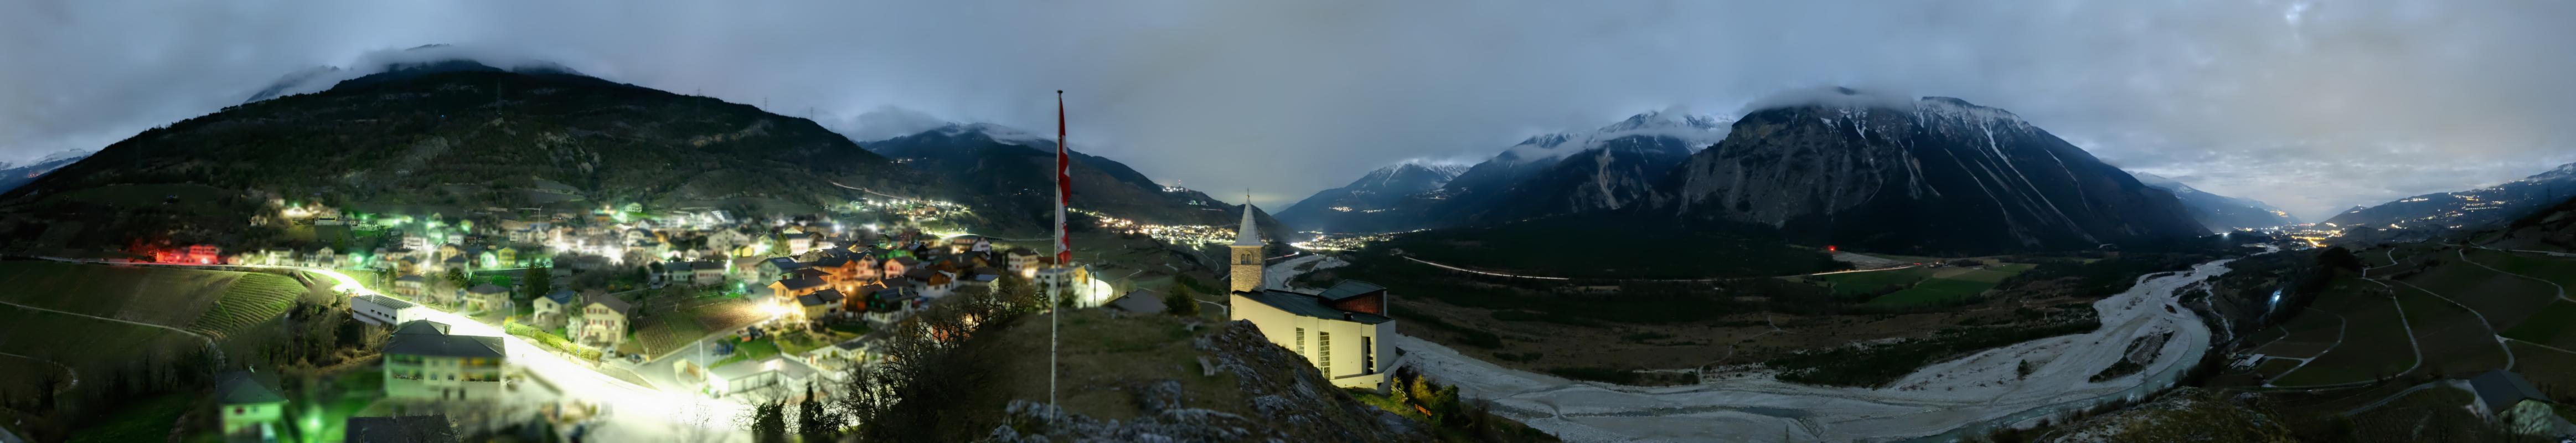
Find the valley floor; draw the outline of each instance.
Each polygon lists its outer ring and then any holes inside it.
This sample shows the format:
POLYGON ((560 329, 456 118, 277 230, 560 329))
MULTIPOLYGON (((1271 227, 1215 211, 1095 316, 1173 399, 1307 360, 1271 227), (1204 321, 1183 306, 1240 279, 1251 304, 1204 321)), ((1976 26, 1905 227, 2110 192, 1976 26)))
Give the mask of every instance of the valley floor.
POLYGON ((2185 289, 2227 271, 2225 260, 2200 264, 2188 272, 2152 275, 2126 292, 2094 303, 2104 326, 2093 332, 2024 342, 1925 367, 1882 389, 1821 387, 1780 382, 1766 377, 1727 378, 1688 386, 1641 387, 1582 382, 1508 368, 1463 355, 1454 349, 1407 335, 1391 340, 1404 354, 1399 364, 1412 366, 1438 380, 1459 385, 1466 396, 1494 400, 1496 412, 1571 441, 1808 441, 1895 440, 1937 435, 1954 430, 2017 422, 2114 398, 2135 397, 2169 386, 2178 370, 2200 359, 2212 336, 2195 313, 2176 302, 2185 289), (2088 379, 2121 359, 2131 341, 2171 334, 2146 370, 2097 383, 2088 379), (2027 360, 2035 369, 2025 377, 2015 370, 2027 360))

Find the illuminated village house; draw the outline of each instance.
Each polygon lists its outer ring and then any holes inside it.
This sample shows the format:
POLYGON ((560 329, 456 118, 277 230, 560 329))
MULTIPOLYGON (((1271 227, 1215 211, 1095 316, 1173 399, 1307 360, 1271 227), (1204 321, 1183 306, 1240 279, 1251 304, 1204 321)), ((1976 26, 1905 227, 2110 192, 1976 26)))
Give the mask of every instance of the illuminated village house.
POLYGON ((402 323, 384 346, 384 387, 386 396, 395 398, 476 399, 491 399, 500 392, 507 354, 500 337, 450 334, 449 325, 423 320, 402 323))

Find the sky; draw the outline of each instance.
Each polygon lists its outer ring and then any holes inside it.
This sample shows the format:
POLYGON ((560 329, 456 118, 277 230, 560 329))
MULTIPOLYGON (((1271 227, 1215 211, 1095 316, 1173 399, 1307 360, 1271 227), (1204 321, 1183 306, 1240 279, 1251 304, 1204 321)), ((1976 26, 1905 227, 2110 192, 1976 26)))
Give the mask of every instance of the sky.
POLYGON ((2576 159, 2576 2, 2550 1, 1649 1, 1569 2, 1478 1, 694 2, 630 1, 261 1, 5 0, 0 38, 0 161, 23 161, 66 149, 96 149, 148 128, 220 110, 294 70, 349 65, 371 53, 439 43, 512 52, 617 81, 763 106, 775 113, 813 118, 864 143, 951 121, 999 123, 1041 133, 1052 130, 1055 90, 1065 90, 1074 148, 1123 161, 1150 176, 1232 200, 1249 188, 1256 203, 1276 209, 1387 164, 1412 159, 1479 161, 1532 134, 1595 128, 1642 111, 1676 108, 1721 115, 1779 91, 1835 85, 1954 97, 2008 110, 2120 167, 2172 177, 2209 192, 2260 199, 2314 222, 2349 206, 2506 182, 2576 159))

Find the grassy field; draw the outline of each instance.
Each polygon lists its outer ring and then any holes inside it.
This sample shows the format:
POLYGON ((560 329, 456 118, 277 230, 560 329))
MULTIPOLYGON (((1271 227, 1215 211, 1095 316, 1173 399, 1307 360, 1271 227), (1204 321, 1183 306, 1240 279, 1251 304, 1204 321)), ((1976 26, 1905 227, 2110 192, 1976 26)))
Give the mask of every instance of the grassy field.
POLYGON ((2508 330, 2556 299, 2556 289, 2546 283, 2499 273, 2471 264, 2453 262, 2434 266, 2419 274, 2400 279, 2479 311, 2497 330, 2508 330))
POLYGON ((2465 253, 2469 260, 2510 273, 2549 281, 2563 287, 2576 287, 2576 260, 2550 257, 2538 254, 2516 253, 2478 249, 2474 249, 2465 253))
POLYGON ((1900 307, 1909 306, 1936 305, 1964 300, 1976 296, 1993 287, 1995 283, 1956 279, 1932 278, 1921 282, 1912 287, 1872 299, 1866 304, 1874 306, 1900 307))
POLYGON ((1872 299, 1866 304, 1875 306, 1898 307, 1932 305, 1955 303, 1977 296, 1994 287, 1997 283, 2032 267, 2026 263, 1982 268, 1943 268, 1929 271, 1928 277, 1905 289, 1872 299))
POLYGON ((71 264, 45 261, 0 261, 0 281, 9 282, 10 290, 0 292, 0 300, 50 309, 177 327, 190 325, 224 296, 228 286, 249 273, 206 270, 71 264))
POLYGON ((188 328, 220 337, 233 334, 244 328, 273 319, 292 308, 296 299, 309 291, 305 285, 289 277, 262 273, 245 273, 226 288, 217 302, 192 323, 188 328))
POLYGON ((199 404, 199 398, 193 393, 174 393, 150 397, 124 405, 98 418, 99 422, 82 428, 73 434, 69 442, 77 443, 88 442, 118 442, 167 441, 172 426, 180 416, 199 404))
POLYGON ((171 353, 192 351, 203 348, 203 341, 167 330, 0 305, 0 351, 58 361, 90 374, 125 363, 144 353, 171 353))
POLYGON ((2561 348, 2576 349, 2576 303, 2559 300, 2545 306, 2521 323, 2501 333, 2507 337, 2539 343, 2561 348))
POLYGON ((2508 363, 2503 345, 2494 340, 2494 333, 2478 320, 2477 316, 2466 309, 2410 287, 2397 286, 2396 293, 2425 358, 2425 371, 2438 371, 2445 374, 2466 374, 2504 368, 2508 363))
POLYGON ((2348 323, 2341 343, 2298 370, 2282 375, 2272 382, 2277 385, 2297 386, 2366 381, 2382 376, 2397 375, 2416 365, 2414 343, 2401 319, 2398 306, 2375 285, 2353 277, 2335 280, 2324 297, 2312 304, 2312 308, 2337 314, 2348 323))
POLYGON ((1930 277, 1934 271, 1928 268, 1917 267, 1890 271, 1857 272, 1806 277, 1830 286, 1836 295, 1843 296, 1872 293, 1887 287, 1911 285, 1930 277))
POLYGON ((2576 372, 2568 369, 2576 367, 2576 354, 2518 342, 2510 342, 2506 345, 2511 348, 2516 358, 2514 370, 2551 395, 2576 395, 2576 372))

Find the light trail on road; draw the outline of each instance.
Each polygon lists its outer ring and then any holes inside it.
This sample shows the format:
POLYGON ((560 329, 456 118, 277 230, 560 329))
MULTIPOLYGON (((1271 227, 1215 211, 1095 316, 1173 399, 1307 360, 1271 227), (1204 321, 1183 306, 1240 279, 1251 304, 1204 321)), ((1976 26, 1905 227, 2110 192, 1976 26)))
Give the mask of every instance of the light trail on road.
MULTIPOLYGON (((598 441, 654 441, 670 439, 669 431, 689 431, 688 427, 727 438, 744 435, 743 429, 733 426, 734 417, 743 417, 751 408, 740 402, 709 398, 699 393, 664 391, 617 379, 530 343, 497 327, 448 311, 422 306, 423 319, 446 324, 454 334, 496 336, 504 341, 507 358, 531 376, 545 378, 563 397, 600 405, 607 426, 593 428, 592 438, 598 441)), ((112 263, 99 260, 41 257, 47 260, 97 264, 213 268, 287 269, 320 274, 339 282, 330 289, 350 295, 385 295, 334 269, 275 265, 205 265, 162 263, 112 263)))

